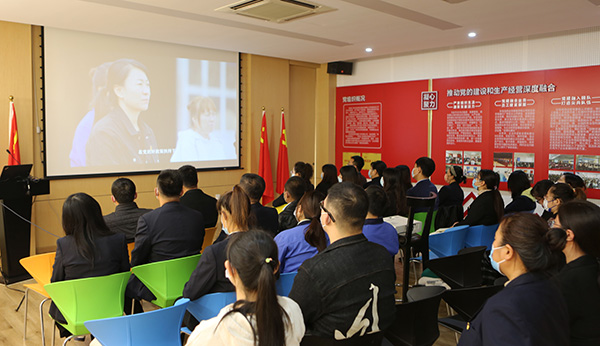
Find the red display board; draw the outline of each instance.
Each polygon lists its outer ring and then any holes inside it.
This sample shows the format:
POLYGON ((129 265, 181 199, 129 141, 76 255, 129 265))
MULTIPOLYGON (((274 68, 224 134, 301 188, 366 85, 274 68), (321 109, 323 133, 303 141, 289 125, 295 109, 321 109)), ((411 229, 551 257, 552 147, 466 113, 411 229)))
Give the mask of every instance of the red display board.
MULTIPOLYGON (((481 169, 493 169, 501 175, 501 188, 506 189, 506 179, 515 170, 524 170, 535 181, 548 178, 555 180, 564 172, 572 172, 582 176, 588 187, 588 197, 600 199, 600 74, 600 66, 463 77, 432 80, 432 91, 437 92, 437 109, 433 111, 431 155, 438 167, 432 178, 434 183, 443 185, 444 165, 461 165, 467 176, 472 177, 481 169)), ((423 103, 421 92, 428 91, 427 81, 416 81, 338 88, 337 107, 337 141, 336 164, 341 164, 344 153, 352 150, 367 153, 380 152, 382 160, 389 164, 406 164, 411 166, 415 159, 427 154, 427 111, 421 110, 423 103), (378 118, 378 123, 365 130, 363 138, 355 134, 357 119, 372 119, 378 118), (353 104, 373 104, 372 111, 347 110, 353 104), (381 148, 377 148, 376 135, 379 131, 381 148), (354 102, 358 96, 361 101, 354 102)))

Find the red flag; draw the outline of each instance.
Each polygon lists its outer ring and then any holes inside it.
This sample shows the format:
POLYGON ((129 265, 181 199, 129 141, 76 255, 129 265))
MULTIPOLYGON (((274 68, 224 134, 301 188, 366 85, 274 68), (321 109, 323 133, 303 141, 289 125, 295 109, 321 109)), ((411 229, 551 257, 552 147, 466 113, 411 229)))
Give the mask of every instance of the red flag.
POLYGON ((279 144, 279 149, 277 167, 277 179, 276 192, 281 194, 284 190, 284 186, 289 178, 289 169, 287 139, 284 116, 284 112, 282 110, 281 117, 281 134, 279 144))
POLYGON ((18 137, 17 124, 14 102, 10 100, 9 107, 9 143, 8 147, 10 151, 10 154, 8 160, 8 165, 20 165, 20 153, 18 137))
POLYGON ((262 199, 262 204, 267 204, 274 199, 273 185, 272 172, 271 170, 270 155, 268 144, 267 128, 265 111, 263 109, 262 116, 261 134, 260 141, 259 171, 258 173, 265 181, 266 187, 262 199))

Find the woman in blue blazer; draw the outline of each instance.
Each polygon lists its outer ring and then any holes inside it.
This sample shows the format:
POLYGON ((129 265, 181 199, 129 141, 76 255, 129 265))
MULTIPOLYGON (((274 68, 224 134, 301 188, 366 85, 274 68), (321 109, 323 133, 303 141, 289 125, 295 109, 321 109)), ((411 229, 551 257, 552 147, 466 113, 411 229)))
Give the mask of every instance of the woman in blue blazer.
POLYGON ((560 249, 552 246, 546 222, 537 215, 526 213, 517 213, 503 219, 496 233, 490 257, 493 266, 509 279, 504 289, 489 299, 475 318, 466 327, 459 342, 459 346, 478 345, 537 346, 542 345, 569 346, 569 327, 567 306, 557 286, 550 280, 547 273, 555 267, 559 260, 560 249))

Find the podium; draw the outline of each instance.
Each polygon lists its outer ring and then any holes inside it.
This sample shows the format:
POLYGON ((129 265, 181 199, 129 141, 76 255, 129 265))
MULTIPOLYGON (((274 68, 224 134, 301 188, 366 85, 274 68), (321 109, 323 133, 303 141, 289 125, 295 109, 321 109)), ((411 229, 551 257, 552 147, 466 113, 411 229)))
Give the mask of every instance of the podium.
POLYGON ((0 282, 8 284, 28 279, 30 276, 20 264, 19 259, 30 256, 31 224, 32 196, 38 195, 49 194, 49 181, 45 179, 33 179, 28 175, 32 165, 19 165, 17 166, 5 166, 0 177, 0 202, 4 205, 0 205, 0 252, 1 260, 0 267, 2 276, 0 282))

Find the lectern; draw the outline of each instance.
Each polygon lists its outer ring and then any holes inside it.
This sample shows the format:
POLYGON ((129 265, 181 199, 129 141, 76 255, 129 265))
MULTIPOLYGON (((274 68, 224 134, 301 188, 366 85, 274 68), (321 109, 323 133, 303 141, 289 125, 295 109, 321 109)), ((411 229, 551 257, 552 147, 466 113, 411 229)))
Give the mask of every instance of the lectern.
POLYGON ((38 195, 49 194, 49 181, 45 179, 33 179, 29 175, 32 165, 23 165, 5 166, 0 177, 0 221, 0 247, 2 283, 9 284, 30 278, 26 270, 20 265, 19 259, 30 256, 31 227, 30 222, 31 218, 32 196, 38 195))

